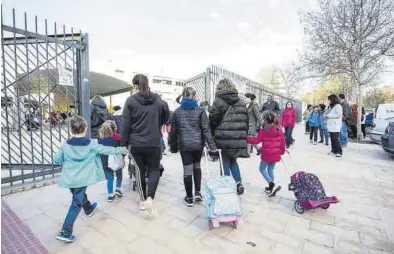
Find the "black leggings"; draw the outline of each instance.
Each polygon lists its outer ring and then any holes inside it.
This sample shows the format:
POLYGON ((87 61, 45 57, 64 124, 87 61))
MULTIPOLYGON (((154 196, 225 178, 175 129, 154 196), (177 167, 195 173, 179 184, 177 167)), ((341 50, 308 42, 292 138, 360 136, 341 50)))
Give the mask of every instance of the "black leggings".
POLYGON ((201 190, 201 181, 202 175, 200 162, 201 162, 202 155, 203 151, 201 150, 197 150, 199 151, 180 151, 181 156, 184 169, 184 183, 186 194, 188 198, 192 198, 193 196, 193 181, 194 179, 194 184, 195 192, 200 192, 201 190))
POLYGON ((160 152, 161 152, 159 147, 155 148, 149 147, 132 147, 130 152, 134 159, 138 167, 136 167, 136 181, 140 180, 139 186, 141 187, 140 191, 142 191, 141 196, 145 201, 149 197, 154 199, 160 176, 160 152), (148 194, 146 188, 146 182, 145 178, 146 174, 148 169, 148 194))
POLYGON ((340 133, 338 132, 330 132, 331 146, 331 152, 335 154, 339 154, 342 155, 342 148, 339 139, 340 133))
POLYGON ((319 127, 310 127, 310 139, 312 142, 312 137, 314 138, 314 142, 317 142, 318 135, 318 131, 319 127))

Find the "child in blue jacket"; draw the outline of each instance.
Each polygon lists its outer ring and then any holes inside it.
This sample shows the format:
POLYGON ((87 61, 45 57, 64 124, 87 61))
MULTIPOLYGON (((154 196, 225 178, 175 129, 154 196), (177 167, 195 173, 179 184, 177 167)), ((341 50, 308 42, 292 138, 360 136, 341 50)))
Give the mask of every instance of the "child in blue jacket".
POLYGON ((320 128, 320 137, 321 139, 319 143, 325 143, 328 147, 329 143, 329 136, 327 126, 327 120, 325 117, 329 112, 330 111, 326 110, 326 106, 324 104, 320 104, 319 106, 320 110, 320 114, 321 118, 320 119, 321 123, 320 128))
POLYGON ((85 137, 88 129, 86 121, 81 116, 76 116, 70 120, 70 126, 72 137, 65 142, 59 149, 53 159, 55 164, 62 165, 61 174, 59 182, 59 186, 65 188, 69 188, 73 197, 72 202, 61 230, 58 234, 56 238, 67 243, 73 242, 77 239, 73 234, 73 226, 82 208, 87 218, 91 217, 94 213, 97 207, 97 202, 90 203, 86 194, 87 186, 92 185, 105 180, 104 172, 101 164, 100 154, 127 154, 127 149, 120 147, 108 147, 98 144, 97 140, 85 137))
POLYGON ((318 131, 321 125, 321 118, 318 106, 314 106, 313 111, 309 114, 308 121, 310 128, 310 142, 314 144, 315 146, 317 143, 317 139, 318 131), (312 142, 312 136, 314 140, 312 142))

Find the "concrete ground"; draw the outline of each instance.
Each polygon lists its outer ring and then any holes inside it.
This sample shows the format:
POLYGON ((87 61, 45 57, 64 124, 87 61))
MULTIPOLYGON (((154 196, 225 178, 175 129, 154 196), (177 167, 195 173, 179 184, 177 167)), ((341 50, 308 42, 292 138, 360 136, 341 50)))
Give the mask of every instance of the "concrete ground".
MULTIPOLYGON (((123 183, 124 197, 112 203, 107 203, 105 182, 88 188, 88 196, 90 200, 99 202, 99 208, 95 216, 85 220, 82 215, 77 219, 74 230, 77 240, 71 244, 65 244, 57 241, 55 237, 61 226, 71 201, 71 196, 68 190, 60 188, 54 185, 2 197, 20 218, 29 227, 50 253, 161 253, 279 253, 320 253, 394 253, 394 161, 387 156, 378 145, 360 144, 349 144, 342 159, 328 156, 329 148, 323 145, 312 146, 303 132, 303 125, 295 127, 295 145, 290 148, 291 157, 285 155, 284 160, 290 172, 302 170, 314 173, 320 178, 328 195, 336 195, 342 202, 332 205, 328 210, 318 209, 299 215, 294 210, 294 195, 287 190, 289 175, 282 163, 278 163, 275 169, 277 183, 282 185, 282 189, 275 198, 269 198, 261 192, 266 183, 258 170, 259 160, 257 156, 239 161, 245 186, 245 194, 241 197, 244 209, 244 222, 236 229, 226 225, 209 231, 207 221, 204 217, 203 204, 187 209, 183 204, 184 190, 182 180, 182 167, 179 154, 171 154, 163 157, 165 172, 160 182, 155 202, 158 213, 154 220, 143 220, 137 208, 137 193, 132 191, 130 181, 126 177, 123 183)), ((218 164, 208 163, 214 173, 218 173, 218 164)))

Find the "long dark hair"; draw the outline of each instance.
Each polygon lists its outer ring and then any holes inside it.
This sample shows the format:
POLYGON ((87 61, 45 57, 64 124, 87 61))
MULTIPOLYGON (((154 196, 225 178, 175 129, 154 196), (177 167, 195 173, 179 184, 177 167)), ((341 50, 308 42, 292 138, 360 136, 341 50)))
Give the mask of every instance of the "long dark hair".
POLYGON ((141 74, 136 74, 138 75, 135 75, 132 81, 133 85, 136 87, 137 87, 141 94, 145 95, 143 96, 149 95, 150 91, 149 85, 149 81, 147 77, 146 76, 141 74))
POLYGON ((332 94, 328 96, 328 100, 330 101, 330 106, 332 109, 335 105, 340 104, 340 101, 337 95, 333 94, 332 94))
POLYGON ((276 114, 272 111, 265 111, 267 112, 263 113, 263 127, 264 131, 268 131, 270 125, 272 125, 276 128, 279 128, 279 123, 276 114))
POLYGON ((196 95, 196 90, 192 87, 185 87, 183 90, 182 94, 180 95, 176 98, 176 102, 179 104, 181 103, 180 101, 182 97, 191 97, 191 96, 195 97, 196 95))

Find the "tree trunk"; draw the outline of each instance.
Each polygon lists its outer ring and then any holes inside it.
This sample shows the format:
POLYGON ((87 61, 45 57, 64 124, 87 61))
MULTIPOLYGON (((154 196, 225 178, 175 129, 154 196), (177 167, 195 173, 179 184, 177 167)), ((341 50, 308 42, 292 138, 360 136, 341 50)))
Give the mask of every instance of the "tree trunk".
POLYGON ((363 136, 361 128, 362 110, 363 105, 362 104, 362 86, 358 84, 357 87, 357 102, 358 108, 357 125, 357 139, 360 143, 363 139, 363 136))

